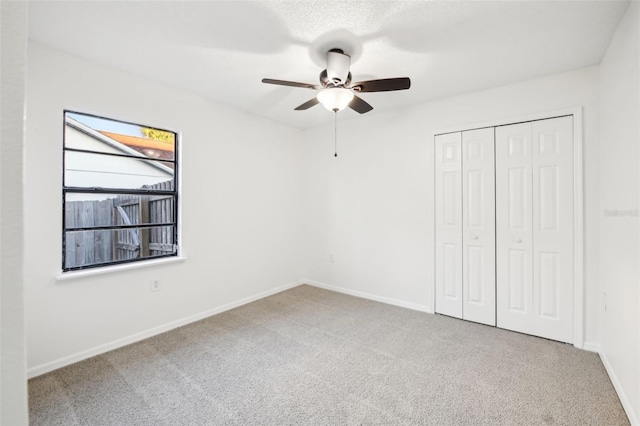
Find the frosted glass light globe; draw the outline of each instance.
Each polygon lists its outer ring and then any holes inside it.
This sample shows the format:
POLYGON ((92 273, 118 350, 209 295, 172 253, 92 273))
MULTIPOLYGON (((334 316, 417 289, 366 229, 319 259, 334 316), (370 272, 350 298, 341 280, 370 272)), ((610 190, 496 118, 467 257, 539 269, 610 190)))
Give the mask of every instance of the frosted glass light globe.
POLYGON ((347 107, 353 98, 354 94, 351 90, 343 88, 329 88, 321 91, 317 94, 317 99, 327 110, 332 111, 339 111, 347 107))

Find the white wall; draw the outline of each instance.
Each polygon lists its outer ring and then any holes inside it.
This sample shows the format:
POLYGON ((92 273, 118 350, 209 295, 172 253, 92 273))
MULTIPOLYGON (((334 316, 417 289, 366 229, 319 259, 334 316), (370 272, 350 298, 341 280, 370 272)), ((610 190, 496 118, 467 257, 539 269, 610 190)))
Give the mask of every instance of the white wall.
POLYGON ((23 129, 25 68, 26 60, 27 6, 25 2, 0 2, 0 48, 1 62, 0 85, 1 89, 0 104, 1 115, 0 138, 0 299, 0 425, 27 425, 27 401, 23 287, 23 184, 22 179, 23 163, 23 129))
POLYGON ((640 204, 639 166, 640 122, 640 54, 640 4, 632 1, 614 36, 600 67, 600 208, 598 212, 600 227, 600 292, 606 295, 606 312, 603 303, 600 317, 601 355, 633 425, 640 424, 640 305, 639 299, 640 271, 639 218, 637 214, 640 204), (622 211, 621 215, 606 214, 616 210, 622 211))
POLYGON ((36 43, 29 43, 28 52, 25 178, 25 283, 28 366, 32 374, 40 373, 134 337, 153 329, 295 282, 302 276, 300 250, 300 131, 206 101, 202 98, 71 56, 36 43), (55 278, 61 270, 61 185, 63 112, 65 108, 182 132, 182 245, 187 261, 57 282, 55 278), (151 293, 151 280, 161 279, 162 291, 151 293))
MULTIPOLYGON (((593 348, 598 339, 597 315, 598 305, 598 169, 597 68, 581 70, 465 95, 385 113, 372 113, 338 124, 338 158, 333 158, 333 128, 325 127, 309 130, 304 133, 303 168, 305 183, 305 217, 307 224, 306 279, 371 295, 430 312, 434 307, 433 267, 434 263, 433 132, 448 128, 565 108, 583 106, 585 213, 585 265, 585 341, 593 348), (329 254, 333 254, 335 261, 329 262, 329 254)), ((387 94, 373 94, 365 99, 374 106, 384 103, 387 94)))

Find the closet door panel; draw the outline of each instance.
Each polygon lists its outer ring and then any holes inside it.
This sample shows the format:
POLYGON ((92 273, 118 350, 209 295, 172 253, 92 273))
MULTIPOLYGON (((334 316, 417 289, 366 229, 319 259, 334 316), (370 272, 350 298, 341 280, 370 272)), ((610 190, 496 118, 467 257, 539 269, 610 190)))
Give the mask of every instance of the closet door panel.
POLYGON ((573 342, 573 118, 569 116, 532 122, 533 222, 533 324, 536 335, 569 343, 573 342))
POLYGON ((462 181, 461 132, 435 136, 435 264, 435 277, 436 295, 435 312, 455 317, 462 318, 462 297, 463 293, 462 284, 462 181))
POLYGON ((463 306, 463 319, 496 326, 495 299, 495 202, 494 157, 494 128, 486 128, 462 132, 462 216, 463 256, 462 264, 463 270, 463 306))
POLYGON ((533 333, 532 315, 533 311, 532 267, 533 256, 532 209, 532 167, 531 122, 513 125, 497 127, 495 143, 496 179, 496 283, 497 323, 498 327, 526 333, 533 333))
POLYGON ((507 291, 508 297, 508 303, 507 308, 513 312, 517 312, 527 315, 527 296, 529 291, 528 287, 531 281, 528 277, 530 271, 528 267, 528 258, 529 254, 527 250, 509 249, 507 262, 508 268, 508 287, 507 291))

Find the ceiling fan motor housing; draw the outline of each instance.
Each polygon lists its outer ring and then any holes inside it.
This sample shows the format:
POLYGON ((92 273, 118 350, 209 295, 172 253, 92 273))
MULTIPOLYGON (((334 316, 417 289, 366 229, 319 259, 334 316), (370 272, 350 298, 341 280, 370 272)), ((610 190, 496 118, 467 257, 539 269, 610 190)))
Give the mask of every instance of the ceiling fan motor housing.
POLYGON ((349 76, 350 64, 351 60, 350 56, 345 54, 341 49, 331 49, 327 54, 327 68, 326 70, 328 79, 336 86, 347 84, 347 80, 349 76))
POLYGON ((322 88, 343 87, 348 87, 352 80, 352 76, 350 72, 347 75, 346 79, 340 83, 336 83, 335 81, 330 79, 328 75, 328 72, 325 68, 320 74, 319 78, 322 88))

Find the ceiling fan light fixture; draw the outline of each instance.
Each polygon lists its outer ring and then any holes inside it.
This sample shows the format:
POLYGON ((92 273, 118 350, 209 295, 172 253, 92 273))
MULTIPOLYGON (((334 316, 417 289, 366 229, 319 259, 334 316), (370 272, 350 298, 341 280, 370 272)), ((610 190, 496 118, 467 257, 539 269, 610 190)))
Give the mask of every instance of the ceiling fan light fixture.
POLYGON ((317 95, 318 100, 328 111, 339 111, 347 107, 355 95, 351 90, 343 88, 329 88, 320 91, 317 95))

